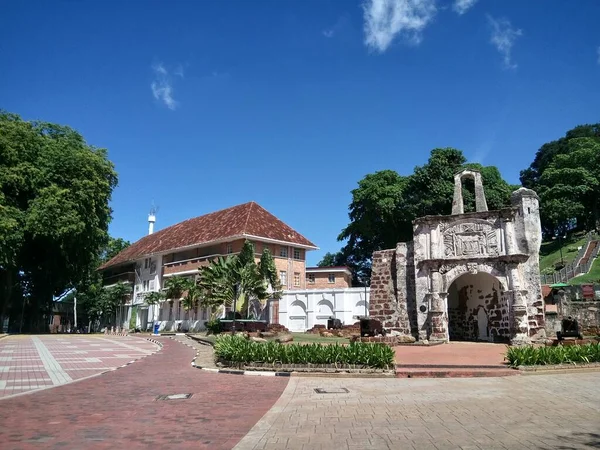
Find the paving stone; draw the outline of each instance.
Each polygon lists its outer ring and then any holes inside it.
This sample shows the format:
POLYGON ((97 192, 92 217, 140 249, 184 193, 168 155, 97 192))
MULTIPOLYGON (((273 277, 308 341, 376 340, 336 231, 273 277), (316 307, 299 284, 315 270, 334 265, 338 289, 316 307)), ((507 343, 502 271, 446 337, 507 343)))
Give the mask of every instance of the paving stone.
POLYGON ((1 449, 35 448, 54 449, 105 449, 123 448, 132 449, 163 448, 224 450, 233 448, 239 441, 278 399, 289 379, 276 377, 260 378, 210 373, 192 368, 190 363, 195 351, 167 338, 161 338, 164 348, 159 352, 121 369, 92 378, 21 396, 0 400, 0 444, 1 449), (155 401, 157 395, 192 393, 192 398, 185 400, 155 401), (45 442, 32 443, 41 436, 45 442))
POLYGON ((320 436, 328 439, 327 427, 331 427, 333 434, 329 448, 400 449, 474 449, 581 448, 600 447, 600 388, 600 373, 576 373, 571 374, 492 378, 454 379, 348 379, 343 382, 352 395, 331 395, 328 402, 323 402, 323 396, 315 393, 314 387, 333 388, 339 385, 339 380, 319 378, 291 378, 285 391, 274 407, 235 448, 239 450, 252 450, 260 439, 292 438, 293 434, 302 435, 304 430, 314 434, 309 442, 320 443, 320 436), (302 421, 293 421, 299 412, 307 419, 302 421), (314 426, 314 418, 322 420, 321 425, 314 426), (289 423, 294 423, 294 429, 289 428, 289 423))

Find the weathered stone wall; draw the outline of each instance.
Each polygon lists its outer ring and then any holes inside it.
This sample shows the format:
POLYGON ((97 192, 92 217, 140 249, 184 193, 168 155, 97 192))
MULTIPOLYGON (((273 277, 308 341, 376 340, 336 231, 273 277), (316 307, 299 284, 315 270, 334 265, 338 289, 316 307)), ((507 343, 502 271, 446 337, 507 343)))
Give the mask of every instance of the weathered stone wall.
POLYGON ((529 255, 529 259, 520 265, 519 269, 522 287, 521 288, 527 290, 526 300, 529 330, 529 336, 535 338, 542 338, 544 334, 545 321, 544 304, 541 288, 539 268, 539 252, 541 245, 541 225, 539 213, 539 199, 533 191, 522 188, 511 194, 511 203, 518 209, 515 218, 515 239, 517 247, 520 253, 529 255))
POLYGON ((555 336, 557 331, 561 331, 561 322, 563 318, 571 317, 577 320, 584 335, 600 336, 600 302, 596 301, 579 301, 565 300, 562 305, 562 310, 558 309, 557 313, 546 313, 546 318, 545 329, 548 336, 555 336))
POLYGON ((570 286, 553 290, 546 285, 544 291, 547 294, 544 299, 545 302, 546 314, 545 330, 548 335, 554 336, 556 332, 561 330, 561 321, 565 318, 571 317, 577 320, 583 333, 587 335, 596 335, 600 336, 600 290, 598 285, 589 285, 585 286, 570 286))
POLYGON ((385 328, 394 330, 404 335, 411 335, 416 327, 416 319, 414 295, 414 264, 412 254, 412 243, 399 243, 396 249, 392 249, 374 252, 372 257, 371 294, 371 300, 369 306, 370 317, 380 321, 385 328))
POLYGON ((499 280, 485 273, 478 274, 466 274, 458 278, 452 285, 449 292, 448 301, 449 333, 451 340, 480 340, 496 342, 505 342, 509 337, 509 309, 502 285, 499 280))

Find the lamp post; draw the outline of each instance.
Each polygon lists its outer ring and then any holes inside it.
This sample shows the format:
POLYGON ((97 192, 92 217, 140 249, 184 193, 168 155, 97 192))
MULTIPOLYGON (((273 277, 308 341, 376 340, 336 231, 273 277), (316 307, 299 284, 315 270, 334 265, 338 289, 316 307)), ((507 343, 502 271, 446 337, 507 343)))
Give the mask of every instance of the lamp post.
POLYGON ((368 277, 364 279, 365 297, 365 317, 368 317, 368 310, 367 293, 367 287, 370 285, 368 277))
POLYGON ((235 335, 236 319, 237 300, 239 291, 239 283, 236 283, 234 287, 233 311, 232 332, 233 335, 235 335))
POLYGON ((562 243, 561 239, 567 238, 565 237, 567 236, 562 236, 562 231, 561 233, 554 236, 553 239, 558 239, 559 249, 561 261, 561 266, 565 267, 564 266, 564 261, 562 249, 562 243))

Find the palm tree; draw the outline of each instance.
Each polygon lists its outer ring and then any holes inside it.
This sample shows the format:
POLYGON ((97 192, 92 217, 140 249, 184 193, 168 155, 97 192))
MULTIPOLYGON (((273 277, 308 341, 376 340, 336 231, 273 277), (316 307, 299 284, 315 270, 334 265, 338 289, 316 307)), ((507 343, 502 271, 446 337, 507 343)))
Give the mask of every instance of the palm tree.
POLYGON ((185 311, 188 312, 196 307, 201 297, 202 289, 198 286, 194 280, 189 280, 187 289, 182 300, 182 305, 185 311))
POLYGON ((106 288, 106 297, 105 308, 107 313, 115 313, 115 321, 117 326, 120 321, 118 317, 122 316, 122 309, 124 305, 130 297, 132 292, 132 288, 130 285, 120 282, 119 282, 114 285, 106 288))
POLYGON ((152 317, 151 319, 153 324, 158 319, 157 314, 159 308, 155 308, 154 306, 159 304, 163 300, 166 298, 163 292, 153 291, 146 294, 144 298, 146 304, 152 307, 152 317))
MULTIPOLYGON (((214 308, 222 305, 231 308, 235 300, 242 300, 240 306, 243 311, 249 300, 255 299, 262 302, 269 297, 268 286, 257 265, 253 259, 236 256, 230 256, 226 258, 220 257, 207 266, 200 267, 200 281, 198 285, 202 292, 202 306, 214 308)), ((249 254, 243 251, 239 255, 249 254)))
POLYGON ((164 292, 165 298, 171 302, 181 299, 184 292, 189 286, 189 279, 179 276, 174 276, 166 280, 164 284, 164 292))

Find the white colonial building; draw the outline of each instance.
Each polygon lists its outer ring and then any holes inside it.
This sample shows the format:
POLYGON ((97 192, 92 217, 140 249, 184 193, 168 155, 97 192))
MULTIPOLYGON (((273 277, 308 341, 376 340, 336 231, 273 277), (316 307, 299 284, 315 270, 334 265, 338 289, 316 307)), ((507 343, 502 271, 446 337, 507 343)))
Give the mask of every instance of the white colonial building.
POLYGON ((312 328, 316 325, 326 325, 329 318, 339 319, 345 325, 350 325, 358 321, 359 317, 367 316, 369 308, 369 288, 358 287, 360 288, 332 288, 285 291, 279 302, 279 323, 292 331, 301 332, 312 328))

